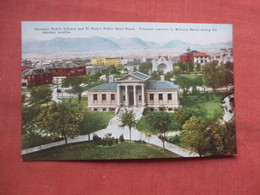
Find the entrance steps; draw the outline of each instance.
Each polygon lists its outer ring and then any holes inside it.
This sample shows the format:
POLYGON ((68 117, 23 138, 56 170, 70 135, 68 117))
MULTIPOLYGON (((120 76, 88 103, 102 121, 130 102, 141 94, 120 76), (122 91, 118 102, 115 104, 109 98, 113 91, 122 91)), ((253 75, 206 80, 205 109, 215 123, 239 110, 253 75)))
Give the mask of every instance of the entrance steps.
POLYGON ((146 108, 142 107, 122 107, 117 111, 117 115, 119 115, 123 112, 124 112, 125 109, 129 111, 133 111, 134 115, 135 113, 135 118, 136 120, 140 120, 143 115, 144 109, 146 108))

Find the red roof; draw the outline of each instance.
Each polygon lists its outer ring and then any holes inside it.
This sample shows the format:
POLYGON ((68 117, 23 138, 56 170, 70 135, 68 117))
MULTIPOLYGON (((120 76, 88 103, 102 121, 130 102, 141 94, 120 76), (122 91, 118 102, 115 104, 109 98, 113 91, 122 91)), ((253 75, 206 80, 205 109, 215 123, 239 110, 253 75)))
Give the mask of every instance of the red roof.
POLYGON ((160 59, 162 57, 164 57, 168 62, 169 60, 168 56, 159 56, 158 59, 160 59))
POLYGON ((204 53, 197 53, 193 55, 196 57, 205 56, 208 56, 208 54, 204 53))
POLYGON ((22 70, 20 71, 23 71, 29 69, 34 69, 30 66, 22 66, 22 70))

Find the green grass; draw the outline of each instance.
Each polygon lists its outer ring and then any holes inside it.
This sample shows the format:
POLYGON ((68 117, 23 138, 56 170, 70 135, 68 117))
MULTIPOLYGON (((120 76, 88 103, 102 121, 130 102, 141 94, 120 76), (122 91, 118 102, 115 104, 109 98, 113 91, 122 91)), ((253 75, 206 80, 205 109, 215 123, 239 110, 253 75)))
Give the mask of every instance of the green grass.
MULTIPOLYGON (((88 102, 87 98, 83 97, 81 100, 80 105, 83 109, 83 113, 84 112, 88 110, 88 102)), ((61 100, 66 103, 77 104, 78 104, 78 98, 58 98, 61 100)))
POLYGON ((89 160, 112 159, 133 159, 156 158, 169 158, 180 157, 176 154, 172 153, 168 151, 163 151, 163 149, 159 147, 145 143, 139 142, 135 142, 125 141, 125 142, 110 146, 103 146, 97 145, 93 142, 88 142, 68 145, 66 146, 62 146, 47 150, 21 156, 24 161, 34 160, 89 160))
POLYGON ((22 149, 25 149, 35 147, 41 145, 50 143, 62 140, 62 138, 56 138, 56 139, 49 137, 44 136, 46 137, 44 137, 38 134, 33 134, 30 136, 22 135, 22 149))
POLYGON ((202 94, 198 95, 187 95, 183 97, 181 101, 181 106, 182 104, 184 108, 189 108, 194 116, 202 119, 211 120, 216 120, 220 118, 223 114, 223 108, 221 108, 221 105, 223 100, 227 95, 226 93, 222 93, 214 95, 210 93, 206 94, 207 93, 202 94))

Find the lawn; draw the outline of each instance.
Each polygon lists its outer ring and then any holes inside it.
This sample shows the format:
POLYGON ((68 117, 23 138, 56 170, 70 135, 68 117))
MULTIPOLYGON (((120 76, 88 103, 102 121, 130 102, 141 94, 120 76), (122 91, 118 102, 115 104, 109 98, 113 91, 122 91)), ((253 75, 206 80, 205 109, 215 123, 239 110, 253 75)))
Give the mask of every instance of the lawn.
MULTIPOLYGON (((80 105, 83 109, 83 113, 84 112, 88 110, 87 106, 88 108, 88 102, 87 98, 83 97, 81 100, 80 105)), ((66 103, 78 104, 78 98, 58 98, 61 100, 66 103)))
POLYGON ((135 142, 125 141, 125 142, 110 146, 103 146, 97 145, 93 142, 88 142, 73 144, 65 146, 62 146, 47 150, 21 156, 24 161, 34 160, 89 160, 112 159, 133 159, 156 158, 169 158, 180 157, 180 156, 171 152, 167 151, 163 151, 163 149, 159 147, 150 144, 139 142, 135 142))
POLYGON ((182 104, 184 108, 189 108, 194 116, 196 117, 205 119, 210 120, 216 120, 220 118, 223 114, 223 108, 221 108, 221 105, 223 100, 227 95, 227 93, 220 93, 215 95, 211 93, 202 93, 199 95, 187 95, 183 97, 181 101, 181 106, 182 104))

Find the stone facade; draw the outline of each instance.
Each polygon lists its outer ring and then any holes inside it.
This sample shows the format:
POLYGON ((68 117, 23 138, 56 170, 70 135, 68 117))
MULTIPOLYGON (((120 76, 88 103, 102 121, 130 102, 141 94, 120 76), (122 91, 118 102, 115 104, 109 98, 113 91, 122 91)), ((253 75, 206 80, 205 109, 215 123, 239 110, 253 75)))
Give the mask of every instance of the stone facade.
POLYGON ((141 107, 146 108, 151 111, 156 110, 162 107, 166 107, 168 111, 172 111, 175 108, 179 107, 178 92, 179 87, 172 82, 164 81, 163 77, 161 81, 151 81, 149 76, 139 72, 136 72, 119 79, 115 82, 106 83, 93 88, 88 91, 88 108, 94 111, 113 111, 118 108, 133 107, 141 107))

